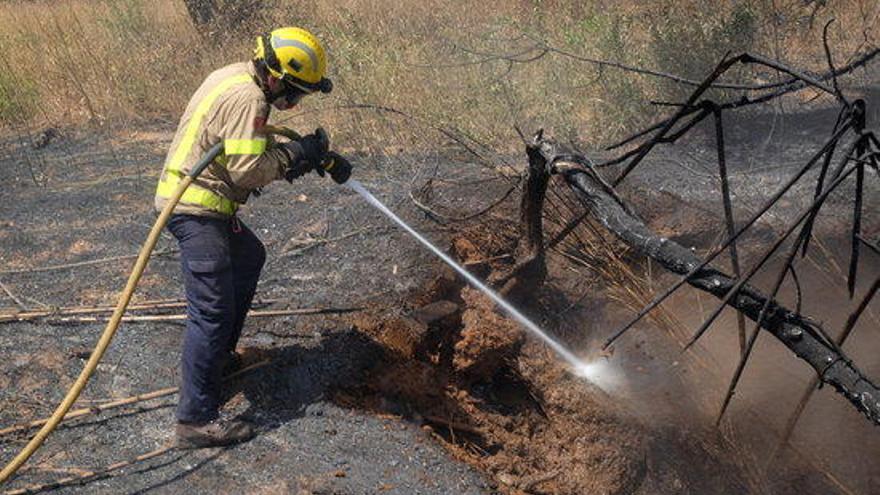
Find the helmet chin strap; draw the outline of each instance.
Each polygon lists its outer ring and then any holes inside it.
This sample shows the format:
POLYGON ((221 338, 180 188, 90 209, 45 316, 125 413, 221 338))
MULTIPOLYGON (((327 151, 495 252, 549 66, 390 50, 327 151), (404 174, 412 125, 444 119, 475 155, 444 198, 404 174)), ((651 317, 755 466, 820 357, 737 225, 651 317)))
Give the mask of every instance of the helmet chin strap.
POLYGON ((269 78, 273 77, 269 72, 264 61, 256 59, 252 62, 255 68, 257 74, 255 78, 254 78, 257 84, 263 92, 267 102, 272 102, 277 96, 271 91, 270 86, 269 78))

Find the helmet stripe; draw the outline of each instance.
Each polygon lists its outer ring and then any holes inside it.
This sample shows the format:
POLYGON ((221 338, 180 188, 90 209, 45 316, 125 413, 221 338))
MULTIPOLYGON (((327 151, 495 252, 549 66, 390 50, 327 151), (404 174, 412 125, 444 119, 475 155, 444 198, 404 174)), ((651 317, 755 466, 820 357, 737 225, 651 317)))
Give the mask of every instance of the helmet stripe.
POLYGON ((309 57, 312 65, 312 70, 319 71, 319 66, 318 57, 314 50, 311 47, 299 40, 293 40, 280 38, 276 36, 272 36, 271 43, 273 48, 288 47, 295 47, 300 49, 306 53, 309 57))

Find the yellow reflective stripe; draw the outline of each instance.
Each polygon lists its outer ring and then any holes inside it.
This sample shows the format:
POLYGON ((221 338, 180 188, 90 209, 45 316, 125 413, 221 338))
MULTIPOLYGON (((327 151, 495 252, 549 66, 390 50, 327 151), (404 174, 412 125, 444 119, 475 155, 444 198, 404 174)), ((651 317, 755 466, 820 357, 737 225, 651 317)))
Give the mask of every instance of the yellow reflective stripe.
POLYGON ((203 119, 217 98, 225 91, 234 85, 252 81, 250 74, 240 74, 228 78, 222 81, 205 96, 199 103, 191 116, 182 139, 166 168, 171 171, 179 171, 190 152, 195 141, 203 119))
MULTIPOLYGON (((238 207, 236 203, 212 191, 203 188, 195 184, 191 184, 184 193, 181 199, 181 203, 196 205, 227 215, 231 215, 235 213, 238 207)), ((166 198, 171 197, 180 181, 180 177, 175 174, 167 174, 159 183, 157 189, 157 195, 166 198)))
POLYGON ((226 155, 259 155, 265 151, 267 144, 267 140, 264 138, 260 138, 256 139, 228 139, 224 140, 224 151, 226 155))

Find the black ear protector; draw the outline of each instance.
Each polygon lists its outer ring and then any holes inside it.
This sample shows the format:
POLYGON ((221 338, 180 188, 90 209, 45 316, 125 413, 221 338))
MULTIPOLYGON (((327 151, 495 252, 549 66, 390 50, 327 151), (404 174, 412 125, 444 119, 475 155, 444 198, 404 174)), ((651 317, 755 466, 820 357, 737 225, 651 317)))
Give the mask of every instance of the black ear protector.
MULTIPOLYGON (((277 72, 283 74, 282 79, 290 88, 300 89, 303 93, 308 94, 317 91, 327 94, 331 92, 333 88, 332 81, 327 78, 323 78, 316 83, 309 83, 290 74, 284 73, 280 63, 274 51, 269 35, 264 35, 261 37, 263 45, 264 59, 268 67, 277 72)), ((301 64, 295 60, 290 60, 289 63, 294 69, 298 71, 302 69, 301 64)))
POLYGON ((333 88, 333 85, 331 80, 327 78, 322 78, 319 82, 317 86, 319 91, 326 94, 331 92, 333 88))

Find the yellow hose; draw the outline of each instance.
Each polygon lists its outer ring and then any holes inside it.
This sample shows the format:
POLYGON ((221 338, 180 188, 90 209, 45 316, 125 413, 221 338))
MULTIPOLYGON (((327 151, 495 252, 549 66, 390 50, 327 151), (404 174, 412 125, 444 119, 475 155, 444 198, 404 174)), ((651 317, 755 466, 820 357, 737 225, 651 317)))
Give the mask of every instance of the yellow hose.
POLYGON ((152 228, 145 243, 142 247, 134 267, 112 315, 92 354, 76 381, 46 423, 12 461, 7 464, 0 473, 0 484, 6 482, 39 448, 62 420, 75 402, 93 374, 116 332, 129 303, 163 229, 178 202, 190 184, 222 150, 222 146, 218 144, 194 167, 192 172, 182 178, 177 188, 167 202, 152 228))

